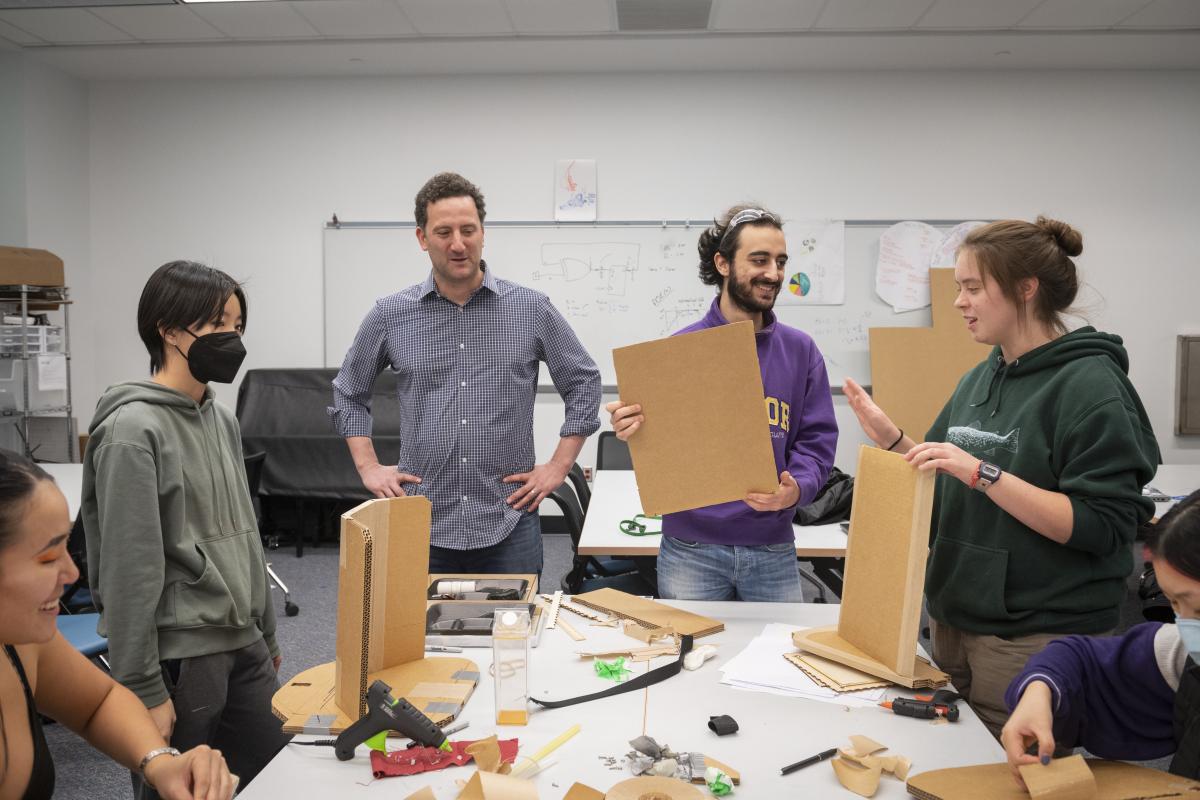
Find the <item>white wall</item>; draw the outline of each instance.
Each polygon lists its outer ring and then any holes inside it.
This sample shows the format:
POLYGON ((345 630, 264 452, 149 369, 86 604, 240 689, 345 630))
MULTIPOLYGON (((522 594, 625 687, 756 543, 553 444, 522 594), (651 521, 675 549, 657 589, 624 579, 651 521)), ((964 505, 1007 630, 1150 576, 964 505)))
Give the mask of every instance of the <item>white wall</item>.
MULTIPOLYGON (((1167 462, 1200 462, 1200 442, 1173 437, 1174 336, 1200 332, 1195 224, 1200 180, 1200 72, 863 73, 431 78, 94 84, 91 91, 90 190, 94 375, 76 370, 81 420, 107 383, 145 373, 145 357, 133 327, 138 292, 152 268, 180 257, 202 259, 249 281, 248 367, 320 365, 322 352, 322 223, 336 212, 341 219, 411 219, 411 198, 424 179, 443 168, 460 171, 483 186, 492 219, 544 219, 550 215, 552 166, 557 157, 598 158, 602 218, 703 217, 739 199, 756 199, 791 217, 894 218, 1059 216, 1085 231, 1084 276, 1106 301, 1091 312, 1092 322, 1125 336, 1132 355, 1132 373, 1152 416, 1167 462)), ((415 246, 397 257, 396 285, 379 287, 380 294, 423 278, 429 263, 415 246)), ((553 401, 542 399, 538 414, 539 450, 548 455, 561 417, 553 401)), ((843 405, 839 464, 852 470, 857 430, 843 405)))
POLYGON ((71 288, 73 303, 70 310, 74 415, 84 430, 95 406, 97 326, 104 319, 94 299, 91 266, 89 172, 89 113, 87 84, 58 70, 27 58, 24 70, 25 112, 24 116, 27 246, 49 250, 63 259, 66 284, 71 288))
POLYGON ((23 63, 20 54, 0 52, 0 245, 24 246, 26 237, 24 119, 23 63))

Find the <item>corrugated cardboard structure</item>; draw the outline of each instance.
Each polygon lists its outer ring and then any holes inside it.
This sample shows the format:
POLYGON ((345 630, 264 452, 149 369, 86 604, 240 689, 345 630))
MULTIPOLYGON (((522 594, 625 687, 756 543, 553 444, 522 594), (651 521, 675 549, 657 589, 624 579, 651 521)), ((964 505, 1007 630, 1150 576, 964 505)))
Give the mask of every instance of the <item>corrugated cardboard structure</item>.
POLYGON ((670 627, 678 635, 691 635, 698 638, 724 630, 724 625, 718 620, 682 610, 657 601, 636 596, 611 588, 603 588, 574 596, 574 602, 625 619, 633 621, 648 629, 670 627))
MULTIPOLYGON (((913 777, 906 783, 909 794, 924 800, 957 800, 964 797, 973 800, 1030 800, 1031 795, 1017 786, 1007 764, 997 763, 930 771, 913 777)), ((1088 759, 1087 763, 1095 780, 1095 793, 1089 796, 1095 800, 1147 800, 1151 798, 1168 798, 1193 799, 1200 798, 1200 782, 1179 777, 1162 771, 1120 762, 1088 759)), ((1047 794, 1038 799, 1053 800, 1063 795, 1047 794)))
POLYGON ((644 514, 659 515, 742 499, 750 492, 773 492, 780 482, 771 445, 769 424, 752 322, 741 322, 616 349, 612 353, 622 402, 641 405, 646 421, 628 442, 644 514))
POLYGON ((479 676, 477 665, 463 658, 424 658, 430 515, 430 503, 422 496, 367 501, 343 515, 339 559, 338 614, 336 638, 336 661, 307 670, 289 681, 273 698, 273 710, 284 722, 284 732, 336 734, 364 714, 367 686, 377 678, 391 686, 393 696, 403 697, 440 725, 454 719, 473 691, 479 676))
POLYGON ((841 611, 837 628, 816 628, 792 634, 798 648, 911 688, 945 684, 947 677, 917 658, 916 652, 935 480, 934 473, 918 471, 900 455, 862 445, 860 452, 850 524, 841 611))
POLYGON ((934 269, 930 271, 932 310, 932 328, 870 328, 869 334, 872 398, 914 441, 921 442, 933 421, 949 399, 962 375, 988 357, 990 346, 975 343, 953 303, 957 292, 952 269, 934 269))
POLYGON ((47 250, 0 246, 0 285, 23 285, 60 287, 64 285, 64 265, 62 259, 47 250))

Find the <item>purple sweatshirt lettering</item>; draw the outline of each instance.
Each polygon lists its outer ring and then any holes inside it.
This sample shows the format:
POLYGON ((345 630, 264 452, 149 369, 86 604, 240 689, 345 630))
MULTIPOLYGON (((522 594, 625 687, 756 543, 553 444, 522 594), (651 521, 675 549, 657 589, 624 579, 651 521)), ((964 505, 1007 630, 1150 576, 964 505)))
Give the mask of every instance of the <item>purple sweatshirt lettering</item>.
MULTIPOLYGON (((811 502, 827 479, 833 464, 838 434, 827 373, 821 353, 808 334, 778 322, 773 312, 767 311, 764 328, 756 333, 756 343, 767 407, 776 471, 789 470, 800 488, 799 506, 811 502)), ((663 534, 687 541, 729 545, 758 546, 795 541, 792 526, 794 507, 772 512, 759 512, 740 500, 663 516, 663 534)), ((728 324, 715 299, 705 318, 681 330, 676 335, 728 324)))

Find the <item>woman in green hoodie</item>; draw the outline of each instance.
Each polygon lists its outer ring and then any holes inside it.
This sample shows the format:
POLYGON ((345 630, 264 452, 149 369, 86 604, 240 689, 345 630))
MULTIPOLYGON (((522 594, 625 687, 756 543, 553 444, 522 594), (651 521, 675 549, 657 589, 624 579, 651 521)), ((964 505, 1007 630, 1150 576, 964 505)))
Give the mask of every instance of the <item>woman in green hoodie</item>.
MULTIPOLYGON (((246 353, 240 341, 248 310, 242 288, 225 273, 194 262, 178 261, 161 266, 148 280, 138 306, 138 330, 150 356, 151 378, 114 385, 100 398, 85 455, 82 508, 87 544, 89 577, 101 614, 99 631, 109 639, 112 674, 144 702, 164 738, 180 749, 204 743, 221 750, 244 786, 288 741, 270 707, 280 658, 264 557, 246 479, 239 428, 235 415, 216 401, 208 382, 232 382, 246 353)), ((135 775, 135 784, 144 797, 153 796, 135 775)))
POLYGON ((1007 716, 1003 692, 1030 656, 1059 635, 1104 633, 1115 628, 1127 578, 1133 567, 1131 546, 1138 526, 1150 518, 1154 506, 1140 491, 1153 476, 1161 456, 1147 414, 1128 376, 1128 357, 1120 338, 1087 326, 1068 332, 1063 316, 1075 299, 1079 281, 1073 260, 1082 250, 1082 235, 1065 223, 1040 217, 1035 223, 1007 219, 972 230, 959 249, 954 273, 959 290, 955 303, 975 341, 995 346, 989 358, 966 374, 920 444, 900 430, 855 382, 847 379, 844 390, 865 432, 878 446, 903 453, 916 468, 939 472, 926 585, 935 659, 988 728, 997 736, 1007 716))

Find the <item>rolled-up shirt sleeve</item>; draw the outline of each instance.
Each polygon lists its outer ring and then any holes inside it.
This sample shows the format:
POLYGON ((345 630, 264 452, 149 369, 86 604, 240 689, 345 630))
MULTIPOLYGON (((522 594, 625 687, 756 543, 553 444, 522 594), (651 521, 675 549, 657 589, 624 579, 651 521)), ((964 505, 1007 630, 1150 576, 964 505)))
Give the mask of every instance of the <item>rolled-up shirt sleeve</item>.
POLYGON ((565 405, 565 419, 560 431, 560 437, 593 435, 601 426, 598 414, 601 397, 600 373, 597 366, 565 319, 547 298, 542 304, 538 316, 538 343, 542 351, 538 356, 546 363, 551 378, 565 405))
POLYGON ((386 345, 386 329, 383 312, 378 302, 367 315, 361 326, 337 376, 332 383, 334 405, 326 409, 337 433, 343 437, 370 436, 372 431, 371 400, 374 383, 380 373, 390 365, 386 345))

